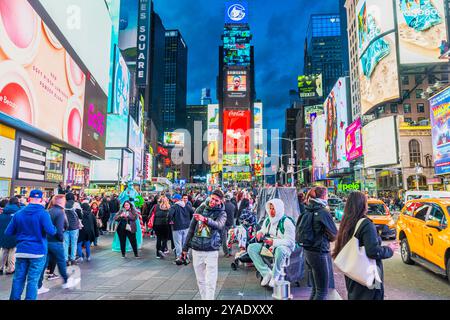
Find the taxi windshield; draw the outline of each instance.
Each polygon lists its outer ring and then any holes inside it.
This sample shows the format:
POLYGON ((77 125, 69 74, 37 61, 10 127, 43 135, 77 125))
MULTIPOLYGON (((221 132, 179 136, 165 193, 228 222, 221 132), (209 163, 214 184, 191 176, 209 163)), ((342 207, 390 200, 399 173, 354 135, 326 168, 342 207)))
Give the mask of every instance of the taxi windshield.
POLYGON ((388 214, 387 213, 385 209, 384 205, 380 204, 368 204, 368 215, 376 215, 380 216, 388 214))

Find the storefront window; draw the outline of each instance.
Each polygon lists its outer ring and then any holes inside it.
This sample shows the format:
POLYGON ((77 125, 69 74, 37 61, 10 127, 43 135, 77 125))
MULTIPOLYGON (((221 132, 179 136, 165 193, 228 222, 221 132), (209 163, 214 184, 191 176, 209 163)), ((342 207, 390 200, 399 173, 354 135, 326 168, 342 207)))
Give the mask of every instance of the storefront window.
POLYGON ((59 152, 52 150, 47 150, 46 157, 46 163, 45 180, 47 181, 58 182, 63 182, 63 154, 59 152))

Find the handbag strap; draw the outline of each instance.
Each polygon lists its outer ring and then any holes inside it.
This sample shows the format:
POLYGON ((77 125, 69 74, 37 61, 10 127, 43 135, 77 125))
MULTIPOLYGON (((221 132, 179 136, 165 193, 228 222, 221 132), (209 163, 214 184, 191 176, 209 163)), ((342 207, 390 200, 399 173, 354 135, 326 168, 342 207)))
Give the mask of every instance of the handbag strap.
POLYGON ((354 238, 356 234, 359 229, 359 228, 362 223, 366 218, 361 218, 358 222, 355 228, 355 230, 353 236, 354 238))

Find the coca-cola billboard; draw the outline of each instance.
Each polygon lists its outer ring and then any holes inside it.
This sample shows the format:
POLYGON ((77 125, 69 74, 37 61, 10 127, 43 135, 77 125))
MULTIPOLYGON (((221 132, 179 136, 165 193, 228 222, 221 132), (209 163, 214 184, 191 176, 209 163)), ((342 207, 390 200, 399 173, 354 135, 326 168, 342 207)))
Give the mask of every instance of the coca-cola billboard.
POLYGON ((224 145, 224 154, 236 154, 249 153, 250 145, 250 137, 251 119, 251 115, 250 110, 224 110, 223 117, 223 133, 224 137, 223 141, 224 145))

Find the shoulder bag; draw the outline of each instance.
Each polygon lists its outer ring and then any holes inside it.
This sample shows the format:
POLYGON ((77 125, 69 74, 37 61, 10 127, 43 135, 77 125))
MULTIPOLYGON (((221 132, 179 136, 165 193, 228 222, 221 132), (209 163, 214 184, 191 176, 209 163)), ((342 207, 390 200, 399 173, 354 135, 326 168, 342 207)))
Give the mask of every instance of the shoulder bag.
POLYGON ((362 217, 358 222, 355 228, 355 231, 352 237, 340 252, 334 261, 336 265, 346 276, 362 285, 373 290, 375 282, 382 283, 376 263, 376 260, 368 258, 366 254, 365 247, 360 247, 359 241, 355 236, 361 224, 366 219, 362 217))

